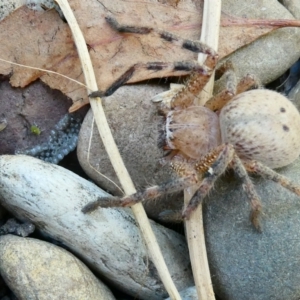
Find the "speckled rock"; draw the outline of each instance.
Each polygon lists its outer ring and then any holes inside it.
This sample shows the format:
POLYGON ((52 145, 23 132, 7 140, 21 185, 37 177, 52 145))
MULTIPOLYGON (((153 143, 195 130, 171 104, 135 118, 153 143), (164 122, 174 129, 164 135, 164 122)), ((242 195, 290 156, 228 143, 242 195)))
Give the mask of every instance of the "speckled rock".
POLYGON ((9 218, 6 223, 1 226, 0 227, 0 235, 13 234, 23 237, 27 237, 29 235, 34 232, 35 228, 34 224, 30 222, 20 222, 14 218, 9 218))
POLYGON ((23 5, 24 5, 24 0, 2 0, 1 3, 0 16, 0 20, 4 19, 10 13, 19 7, 23 5))
MULTIPOLYGON (((263 300, 289 300, 300 299, 300 276, 299 272, 300 264, 298 258, 300 250, 300 241, 299 237, 300 225, 300 198, 275 183, 259 178, 252 179, 257 191, 262 200, 263 208, 262 226, 264 231, 260 234, 251 226, 249 218, 250 208, 248 201, 240 183, 235 177, 228 174, 224 179, 218 182, 206 203, 204 210, 204 216, 207 250, 215 293, 223 300, 248 300, 252 299, 263 300)), ((295 163, 280 170, 280 173, 300 184, 300 160, 298 159, 295 163)))
POLYGON ((50 300, 58 299, 63 300, 71 299, 73 300, 78 299, 113 300, 115 298, 107 287, 95 277, 95 275, 81 262, 74 256, 65 250, 52 244, 31 238, 22 238, 11 235, 0 236, 0 269, 1 275, 10 288, 19 299, 37 299, 41 300, 45 299, 50 300))
MULTIPOLYGON (((50 132, 48 139, 44 143, 38 144, 34 147, 22 150, 18 150, 14 153, 28 155, 44 160, 44 161, 56 164, 62 160, 65 156, 75 149, 77 145, 78 135, 81 123, 80 118, 73 117, 72 115, 67 113, 62 118, 54 127, 50 132)), ((36 127, 31 127, 31 130, 36 130, 38 133, 40 129, 36 127)))
POLYGON ((46 7, 49 9, 54 8, 60 12, 58 13, 61 13, 59 9, 58 10, 58 6, 54 1, 50 0, 29 0, 31 1, 25 0, 1 0, 0 19, 1 20, 5 18, 7 16, 12 12, 21 6, 26 5, 30 8, 34 10, 44 11, 44 10, 41 6, 43 3, 45 8, 46 7))
MULTIPOLYGON (((151 97, 165 90, 167 88, 149 84, 145 85, 132 85, 122 87, 111 96, 103 99, 103 103, 107 118, 109 123, 115 140, 125 164, 128 168, 133 181, 137 188, 141 188, 167 181, 174 176, 169 167, 163 167, 159 164, 159 160, 163 155, 163 151, 157 147, 159 130, 163 125, 163 117, 159 116, 157 112, 158 106, 151 101, 151 97)), ((80 131, 78 141, 77 152, 79 161, 82 167, 88 175, 91 178, 101 187, 115 195, 121 195, 120 191, 113 182, 120 186, 120 184, 112 167, 101 140, 95 124, 93 126, 93 115, 90 110, 85 118, 80 131)), ((145 203, 145 208, 149 217, 156 219, 160 212, 169 209, 177 209, 182 207, 182 198, 175 195, 163 197, 161 201, 149 201, 145 203)))
MULTIPOLYGON (((135 297, 148 300, 159 300, 165 298, 167 294, 146 248, 144 241, 137 224, 129 209, 99 209, 89 215, 82 214, 81 210, 87 203, 108 195, 94 184, 59 166, 47 163, 28 156, 18 156, 2 155, 0 159, 0 203, 9 211, 21 220, 28 220, 34 223, 36 227, 41 233, 49 236, 59 241, 65 245, 97 273, 118 288, 135 297)), ((171 230, 151 222, 152 227, 177 288, 181 290, 193 285, 193 281, 187 246, 183 236, 171 230)))

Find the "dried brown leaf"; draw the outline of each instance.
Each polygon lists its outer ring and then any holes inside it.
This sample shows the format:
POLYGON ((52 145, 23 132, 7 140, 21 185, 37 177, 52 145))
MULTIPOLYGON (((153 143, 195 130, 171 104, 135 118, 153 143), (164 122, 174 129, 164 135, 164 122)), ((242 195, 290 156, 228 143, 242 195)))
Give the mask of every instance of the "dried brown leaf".
MULTIPOLYGON (((120 23, 153 27, 162 29, 188 39, 198 39, 201 31, 202 0, 196 1, 163 1, 159 2, 152 0, 145 2, 135 2, 115 0, 87 1, 69 0, 70 3, 87 41, 100 89, 105 90, 122 74, 131 66, 136 63, 144 63, 156 61, 171 62, 196 59, 196 55, 164 41, 154 35, 121 35, 112 30, 106 23, 104 18, 108 15, 114 15, 120 23)), ((78 57, 68 25, 62 21, 54 10, 42 12, 31 11, 27 7, 22 7, 14 12, 0 23, 0 41, 6 41, 0 44, 0 58, 26 65, 55 71, 82 82, 84 82, 78 57)), ((40 71, 32 70, 0 63, 0 74, 11 74, 10 82, 13 86, 22 87, 39 78, 52 88, 60 90, 72 99, 74 103, 70 110, 73 111, 88 103, 85 88, 58 76, 40 71)), ((219 54, 221 58, 274 29, 270 24, 250 24, 240 19, 237 25, 233 18, 223 17, 222 22, 226 25, 221 28, 219 54)), ((134 82, 152 78, 182 75, 186 73, 167 70, 156 72, 150 72, 140 68, 129 82, 134 82)))

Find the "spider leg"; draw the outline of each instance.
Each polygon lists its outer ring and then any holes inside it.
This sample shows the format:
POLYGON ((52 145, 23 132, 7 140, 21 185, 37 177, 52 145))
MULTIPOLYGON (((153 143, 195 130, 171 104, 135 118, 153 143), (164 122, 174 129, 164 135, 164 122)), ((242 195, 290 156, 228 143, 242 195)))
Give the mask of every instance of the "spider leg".
POLYGON ((236 175, 242 180, 242 184, 250 203, 251 207, 250 219, 254 227, 260 232, 262 231, 260 223, 259 218, 261 214, 262 207, 260 199, 251 180, 248 175, 247 171, 244 165, 237 155, 235 154, 231 165, 236 175))
POLYGON ((244 164, 248 172, 254 173, 259 175, 266 179, 271 180, 275 182, 280 184, 283 187, 287 189, 297 195, 300 196, 300 186, 294 183, 286 177, 282 175, 281 175, 270 168, 257 161, 251 161, 249 162, 244 162, 244 164))
POLYGON ((207 83, 212 74, 211 70, 207 69, 206 72, 199 72, 198 70, 194 70, 189 77, 185 85, 174 95, 170 101, 164 102, 161 103, 160 110, 162 113, 167 114, 171 110, 176 108, 180 109, 184 109, 192 105, 193 105, 195 99, 203 89, 207 83))
POLYGON ((258 80, 254 75, 248 74, 242 78, 239 82, 237 88, 237 94, 243 93, 244 92, 254 87, 257 88, 261 87, 261 85, 258 80))
MULTIPOLYGON (((203 180, 202 175, 206 173, 211 167, 211 166, 217 159, 220 154, 224 149, 224 145, 218 146, 220 147, 215 148, 199 160, 195 162, 193 167, 196 171, 198 174, 199 180, 203 180)), ((183 218, 182 211, 178 210, 179 211, 169 210, 161 213, 158 217, 161 221, 168 222, 182 222, 183 218)), ((180 164, 178 165, 172 161, 171 166, 176 173, 181 176, 182 176, 181 172, 180 171, 180 164)), ((176 160, 176 157, 174 157, 174 160, 176 160)))
POLYGON ((81 210, 85 215, 94 211, 99 207, 106 207, 104 208, 113 207, 117 207, 122 206, 122 198, 118 197, 108 196, 110 197, 102 197, 97 199, 97 200, 90 202, 81 209, 81 210))
MULTIPOLYGON (((96 91, 89 94, 89 97, 106 97, 112 95, 116 90, 127 82, 133 76, 134 72, 140 68, 146 69, 150 71, 159 71, 163 69, 170 69, 173 71, 191 71, 195 73, 197 77, 205 78, 206 82, 207 82, 211 74, 211 70, 207 67, 203 65, 199 65, 197 61, 183 61, 179 62, 173 63, 164 62, 160 62, 138 63, 133 65, 124 73, 105 91, 96 91)), ((200 91, 202 88, 202 83, 200 86, 200 91)))
MULTIPOLYGON (((215 94, 216 94, 224 88, 221 87, 227 84, 228 84, 228 82, 233 81, 235 82, 235 86, 234 89, 237 95, 238 94, 239 94, 246 91, 252 87, 258 87, 260 86, 259 81, 260 80, 253 75, 248 74, 243 77, 239 80, 237 81, 235 68, 234 67, 231 61, 228 60, 219 67, 216 71, 216 77, 220 78, 220 79, 216 81, 215 94), (225 78, 225 84, 224 83, 224 79, 222 78, 225 78)), ((233 85, 229 83, 229 89, 233 85)))
POLYGON ((181 38, 180 37, 165 31, 160 30, 149 27, 141 27, 122 25, 118 23, 116 19, 110 16, 105 18, 108 24, 115 30, 120 33, 141 34, 148 34, 151 32, 157 35, 162 39, 168 42, 179 45, 182 48, 197 53, 202 53, 207 54, 205 65, 201 66, 197 61, 184 61, 173 63, 158 62, 140 63, 135 64, 131 67, 122 75, 105 91, 96 91, 91 93, 88 97, 99 97, 108 96, 112 94, 121 86, 127 82, 138 68, 144 68, 149 70, 156 71, 169 68, 173 71, 182 71, 195 72, 197 75, 197 81, 199 77, 207 82, 211 74, 210 70, 215 68, 218 56, 214 50, 202 42, 189 40, 181 38))
POLYGON ((228 61, 220 67, 217 71, 217 75, 222 77, 216 82, 216 87, 214 92, 215 96, 210 99, 204 106, 214 111, 222 109, 234 96, 243 92, 249 89, 254 86, 258 85, 256 80, 253 75, 249 75, 244 76, 241 80, 237 82, 236 74, 233 66, 231 62, 228 61))
POLYGON ((228 69, 224 74, 220 80, 221 82, 225 81, 225 89, 222 90, 210 99, 209 99, 205 105, 205 106, 213 111, 216 111, 221 109, 226 103, 230 101, 237 92, 237 83, 236 76, 233 69, 228 69))
POLYGON ((230 144, 223 144, 221 149, 222 149, 220 153, 212 165, 208 169, 208 171, 204 174, 204 178, 199 188, 188 204, 184 210, 182 214, 183 218, 189 219, 191 214, 198 206, 200 204, 211 189, 216 180, 222 175, 232 160, 234 153, 234 147, 230 144))
POLYGON ((167 194, 177 192, 197 183, 198 181, 197 171, 193 169, 189 163, 183 162, 179 163, 179 162, 172 165, 172 168, 183 177, 179 178, 166 183, 159 186, 157 185, 138 192, 134 194, 122 197, 106 197, 100 198, 93 202, 88 203, 82 210, 83 213, 89 213, 95 210, 100 206, 105 208, 110 207, 116 207, 120 206, 122 207, 129 206, 147 199, 155 199, 163 194, 167 194))
POLYGON ((190 40, 182 38, 169 32, 153 28, 154 27, 147 27, 131 26, 119 24, 115 18, 111 16, 107 16, 105 19, 108 24, 116 31, 120 33, 143 34, 148 34, 151 32, 157 35, 162 39, 166 41, 174 44, 179 46, 184 49, 188 50, 195 53, 200 53, 207 54, 206 65, 210 68, 214 68, 217 59, 217 55, 215 51, 210 47, 204 43, 197 41, 190 40))

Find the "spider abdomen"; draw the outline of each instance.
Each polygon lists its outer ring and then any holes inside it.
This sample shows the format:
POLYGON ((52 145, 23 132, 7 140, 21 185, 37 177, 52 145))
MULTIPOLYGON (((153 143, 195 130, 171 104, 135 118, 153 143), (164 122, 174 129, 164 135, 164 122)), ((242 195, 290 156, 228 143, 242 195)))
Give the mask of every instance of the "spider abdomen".
POLYGON ((220 122, 222 141, 232 144, 239 157, 243 159, 251 159, 259 161, 271 168, 276 168, 285 166, 293 162, 300 155, 300 116, 298 111, 294 105, 284 96, 272 91, 266 90, 252 90, 238 95, 223 107, 220 114, 220 122))
POLYGON ((176 149, 180 151, 190 158, 196 159, 200 158, 216 147, 221 144, 221 136, 218 116, 213 112, 207 108, 200 106, 192 106, 185 109, 175 110, 169 112, 166 117, 166 144, 171 149, 176 149))

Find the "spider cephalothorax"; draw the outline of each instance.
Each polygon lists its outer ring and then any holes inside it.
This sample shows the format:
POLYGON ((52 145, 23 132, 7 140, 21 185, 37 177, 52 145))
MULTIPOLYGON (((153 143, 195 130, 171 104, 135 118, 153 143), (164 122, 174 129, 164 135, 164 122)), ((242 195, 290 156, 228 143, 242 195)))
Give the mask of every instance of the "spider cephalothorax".
MULTIPOLYGON (((255 83, 251 76, 247 76, 238 83, 234 80, 232 69, 228 66, 221 71, 228 78, 227 88, 216 95, 203 106, 195 106, 194 101, 207 82, 211 73, 210 68, 214 68, 217 55, 207 46, 194 42, 189 42, 161 31, 157 31, 161 37, 169 42, 182 40, 182 45, 190 45, 186 49, 198 52, 204 52, 209 55, 207 60, 209 68, 185 62, 178 63, 174 70, 190 67, 192 74, 186 85, 178 90, 169 101, 164 98, 160 110, 166 116, 165 131, 165 143, 164 148, 171 151, 167 160, 175 172, 179 175, 177 179, 159 186, 155 186, 122 198, 114 197, 102 198, 95 202, 89 204, 83 208, 83 212, 90 212, 97 207, 128 206, 146 199, 153 199, 164 193, 170 193, 181 190, 198 183, 199 187, 182 214, 183 218, 188 218, 196 207, 202 202, 217 179, 229 168, 233 170, 242 183, 251 205, 251 222, 260 231, 259 217, 261 209, 261 203, 247 172, 258 174, 279 184, 300 196, 300 186, 294 184, 288 179, 272 170, 292 163, 300 154, 300 116, 298 111, 288 99, 275 92, 261 89, 244 92, 255 83)), ((113 18, 107 18, 108 22, 116 31, 146 34, 151 29, 119 25, 113 18)), ((109 94, 121 84, 127 81, 137 65, 135 65, 114 83, 107 93, 95 92, 93 96, 109 94)), ((163 63, 151 63, 145 66, 152 70, 162 68, 163 63)))

